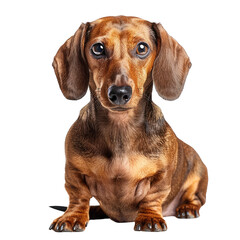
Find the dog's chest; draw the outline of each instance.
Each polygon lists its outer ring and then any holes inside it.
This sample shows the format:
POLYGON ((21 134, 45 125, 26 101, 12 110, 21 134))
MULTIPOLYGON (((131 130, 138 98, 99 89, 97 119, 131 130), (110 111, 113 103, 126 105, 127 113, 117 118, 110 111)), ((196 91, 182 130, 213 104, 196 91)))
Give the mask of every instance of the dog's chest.
POLYGON ((123 156, 121 157, 114 157, 106 166, 106 172, 108 172, 108 178, 114 180, 112 181, 117 181, 118 179, 131 178, 132 173, 133 175, 132 169, 131 158, 130 158, 127 156, 123 156))
POLYGON ((133 153, 127 155, 117 156, 110 159, 106 158, 100 158, 95 161, 99 163, 99 167, 95 167, 91 174, 92 176, 107 182, 111 182, 114 183, 119 181, 128 182, 132 181, 133 182, 137 182, 143 179, 154 175, 158 167, 160 161, 150 159, 140 154, 133 153))

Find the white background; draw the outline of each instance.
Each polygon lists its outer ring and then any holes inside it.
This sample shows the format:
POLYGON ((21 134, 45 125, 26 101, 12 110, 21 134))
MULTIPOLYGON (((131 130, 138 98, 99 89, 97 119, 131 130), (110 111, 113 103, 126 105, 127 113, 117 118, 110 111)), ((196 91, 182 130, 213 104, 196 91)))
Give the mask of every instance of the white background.
POLYGON ((238 1, 174 1, 132 0, 108 1, 104 0, 70 1, 8 1, 0 2, 0 102, 1 106, 0 129, 0 189, 1 193, 0 202, 0 237, 6 239, 22 238, 43 239, 92 239, 96 237, 100 239, 113 239, 117 238, 130 239, 176 239, 202 239, 212 237, 226 237, 239 240, 239 189, 240 179, 239 156, 240 116, 239 112, 240 92, 240 17, 238 1), (92 21, 100 17, 109 15, 128 15, 137 16, 153 22, 161 22, 166 30, 185 48, 193 64, 187 79, 183 93, 178 100, 171 102, 163 101, 154 91, 153 99, 161 107, 165 117, 179 138, 188 143, 195 148, 209 169, 209 184, 206 204, 201 210, 201 218, 193 220, 180 220, 174 217, 167 217, 168 231, 163 233, 145 233, 133 231, 134 223, 116 223, 110 220, 92 220, 84 233, 57 233, 48 230, 50 223, 62 213, 51 209, 49 205, 68 205, 68 196, 64 188, 64 139, 69 128, 77 117, 80 110, 89 100, 89 94, 79 101, 70 101, 65 99, 60 90, 51 65, 54 56, 58 49, 77 29, 82 22, 92 21))

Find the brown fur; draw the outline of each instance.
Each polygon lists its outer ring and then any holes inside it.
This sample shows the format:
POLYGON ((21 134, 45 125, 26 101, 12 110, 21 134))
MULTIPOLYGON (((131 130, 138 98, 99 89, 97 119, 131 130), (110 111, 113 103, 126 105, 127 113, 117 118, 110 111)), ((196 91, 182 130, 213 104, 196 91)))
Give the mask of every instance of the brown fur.
POLYGON ((89 84, 91 95, 91 102, 81 110, 79 117, 70 129, 66 138, 66 182, 65 186, 70 198, 69 206, 64 214, 53 222, 50 228, 59 231, 80 231, 84 230, 89 220, 89 201, 91 197, 95 197, 101 205, 96 211, 100 212, 101 216, 107 216, 116 221, 135 221, 135 230, 152 231, 163 231, 168 228, 162 216, 174 215, 180 218, 198 217, 200 208, 205 202, 208 177, 206 168, 197 154, 191 147, 178 139, 164 118, 160 108, 151 101, 151 90, 154 82, 159 95, 166 99, 172 100, 177 98, 181 93, 191 63, 184 49, 171 37, 167 33, 160 24, 151 23, 138 18, 120 16, 103 18, 91 23, 82 24, 75 34, 60 48, 54 59, 53 65, 61 89, 65 97, 72 99, 78 99, 84 96, 89 84), (108 88, 113 84, 120 86, 127 84, 132 87, 132 96, 130 101, 125 105, 123 111, 116 111, 113 104, 109 100, 107 94, 108 88), (95 42, 103 42, 107 50, 107 57, 96 60, 91 54, 90 49, 95 42), (134 54, 134 50, 137 44, 142 41, 147 43, 151 49, 148 57, 144 59, 137 58, 134 54))

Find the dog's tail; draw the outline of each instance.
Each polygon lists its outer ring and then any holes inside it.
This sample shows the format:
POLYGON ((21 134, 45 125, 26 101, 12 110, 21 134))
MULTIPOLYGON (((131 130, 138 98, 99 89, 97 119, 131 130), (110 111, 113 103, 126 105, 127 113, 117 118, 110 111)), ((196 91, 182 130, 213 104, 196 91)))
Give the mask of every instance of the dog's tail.
MULTIPOLYGON (((98 219, 104 219, 109 218, 103 211, 100 206, 90 206, 89 215, 89 216, 91 220, 98 219)), ((57 210, 65 212, 67 209, 67 207, 63 206, 49 206, 52 208, 56 210, 57 210)))

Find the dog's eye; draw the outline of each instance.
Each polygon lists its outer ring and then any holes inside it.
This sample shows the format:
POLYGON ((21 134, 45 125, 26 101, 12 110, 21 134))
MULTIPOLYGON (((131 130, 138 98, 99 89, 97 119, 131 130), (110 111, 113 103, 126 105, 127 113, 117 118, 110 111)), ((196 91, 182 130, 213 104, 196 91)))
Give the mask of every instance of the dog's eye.
POLYGON ((91 51, 94 56, 94 57, 99 58, 103 57, 104 55, 105 57, 105 48, 103 44, 101 43, 96 43, 92 45, 91 50, 91 51))
POLYGON ((147 57, 150 51, 149 52, 149 47, 147 43, 143 42, 142 42, 138 43, 136 50, 136 53, 139 58, 143 58, 147 57))

